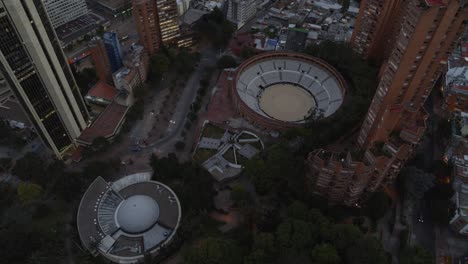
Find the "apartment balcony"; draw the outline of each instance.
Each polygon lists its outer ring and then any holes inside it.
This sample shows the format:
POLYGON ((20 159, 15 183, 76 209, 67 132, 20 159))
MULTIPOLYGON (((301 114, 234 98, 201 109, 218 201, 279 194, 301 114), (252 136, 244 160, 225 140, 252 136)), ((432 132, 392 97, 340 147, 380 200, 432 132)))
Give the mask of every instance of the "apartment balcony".
POLYGON ((424 132, 424 129, 420 130, 419 128, 415 129, 403 129, 400 133, 400 137, 407 142, 408 142, 412 144, 418 144, 418 143, 424 132))

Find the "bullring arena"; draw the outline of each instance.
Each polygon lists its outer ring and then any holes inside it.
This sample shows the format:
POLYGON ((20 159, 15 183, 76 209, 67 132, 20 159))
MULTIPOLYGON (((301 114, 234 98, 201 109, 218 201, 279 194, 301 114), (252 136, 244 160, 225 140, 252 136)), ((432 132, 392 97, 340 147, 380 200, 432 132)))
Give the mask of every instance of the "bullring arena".
POLYGON ((319 114, 321 118, 327 118, 334 114, 341 106, 346 92, 346 83, 341 75, 329 64, 317 58, 297 53, 283 52, 271 52, 258 55, 247 60, 238 67, 230 85, 230 92, 233 99, 235 109, 245 118, 256 125, 269 129, 281 129, 301 126, 310 118, 319 114))

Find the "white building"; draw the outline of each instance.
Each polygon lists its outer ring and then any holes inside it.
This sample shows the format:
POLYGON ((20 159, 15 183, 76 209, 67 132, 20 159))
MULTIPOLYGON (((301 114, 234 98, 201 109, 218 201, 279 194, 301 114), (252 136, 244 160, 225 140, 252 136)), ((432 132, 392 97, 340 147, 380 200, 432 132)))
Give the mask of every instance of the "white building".
POLYGON ((191 0, 176 0, 177 6, 177 8, 179 16, 181 16, 189 9, 191 0))
POLYGON ((81 16, 88 14, 88 11, 85 0, 43 0, 44 5, 48 13, 51 22, 54 28, 56 28, 81 16))
POLYGON ((246 22, 255 16, 257 9, 257 1, 255 0, 228 0, 228 4, 227 19, 236 24, 237 24, 237 28, 241 28, 246 22))
POLYGON ((457 190, 453 199, 456 205, 456 210, 455 214, 451 220, 450 219, 450 224, 453 230, 462 235, 468 235, 468 185, 464 184, 460 184, 457 190))
POLYGON ((45 8, 40 1, 20 1, 0 0, 0 23, 2 27, 0 35, 0 68, 6 84, 20 102, 23 110, 41 138, 50 148, 58 158, 62 158, 70 150, 75 146, 75 140, 87 125, 88 113, 79 89, 74 79, 70 68, 48 19, 45 8))

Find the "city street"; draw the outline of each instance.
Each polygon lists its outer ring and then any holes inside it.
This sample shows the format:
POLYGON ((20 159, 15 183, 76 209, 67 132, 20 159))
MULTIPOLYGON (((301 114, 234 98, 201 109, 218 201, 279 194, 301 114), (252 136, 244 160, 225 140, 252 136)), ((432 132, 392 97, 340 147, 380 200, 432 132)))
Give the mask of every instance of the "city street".
POLYGON ((203 49, 201 52, 201 56, 199 65, 188 80, 171 119, 172 120, 167 129, 164 137, 153 142, 148 142, 148 146, 143 149, 142 152, 147 153, 164 150, 168 146, 172 147, 176 141, 180 139, 180 133, 185 123, 186 117, 190 110, 190 106, 195 99, 201 78, 205 72, 207 67, 215 66, 217 59, 216 54, 217 53, 210 49, 203 49))

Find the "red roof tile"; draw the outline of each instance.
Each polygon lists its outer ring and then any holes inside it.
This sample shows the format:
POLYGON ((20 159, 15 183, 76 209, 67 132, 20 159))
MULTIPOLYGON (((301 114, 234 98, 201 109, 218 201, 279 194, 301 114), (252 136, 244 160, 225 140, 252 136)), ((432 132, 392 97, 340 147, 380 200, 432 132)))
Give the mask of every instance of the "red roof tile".
POLYGON ((94 139, 101 136, 107 138, 114 136, 119 127, 122 123, 126 114, 128 107, 119 104, 115 102, 110 103, 106 108, 93 123, 90 127, 86 128, 77 139, 78 143, 81 143, 86 145, 90 145, 94 139))
POLYGON ((94 97, 105 99, 111 101, 112 101, 117 94, 117 92, 116 88, 105 83, 105 82, 100 81, 94 85, 89 91, 87 95, 94 97))

